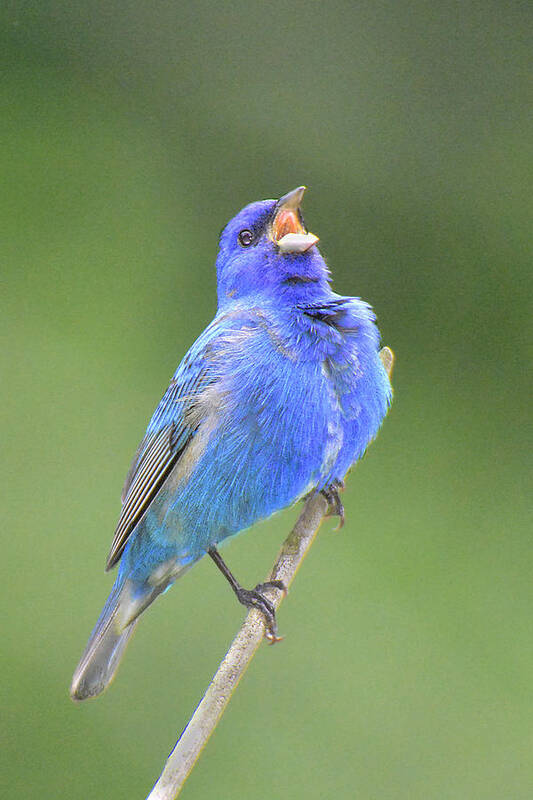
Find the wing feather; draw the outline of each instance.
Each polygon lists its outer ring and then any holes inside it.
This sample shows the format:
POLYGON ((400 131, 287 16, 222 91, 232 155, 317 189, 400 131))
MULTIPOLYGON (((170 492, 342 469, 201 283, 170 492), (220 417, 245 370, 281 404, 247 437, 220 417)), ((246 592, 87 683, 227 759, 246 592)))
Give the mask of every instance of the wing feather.
POLYGON ((200 339, 191 352, 181 364, 153 416, 148 427, 147 432, 138 449, 127 477, 122 493, 122 507, 106 564, 106 570, 110 569, 119 561, 131 533, 146 511, 193 435, 200 421, 197 415, 191 414, 199 395, 214 379, 213 370, 209 370, 209 360, 204 362, 205 348, 198 347, 200 339))
POLYGON ((252 311, 233 311, 215 319, 199 338, 180 364, 168 388, 154 413, 128 473, 122 493, 122 507, 105 569, 113 567, 120 559, 129 537, 157 494, 162 484, 180 458, 202 421, 202 404, 197 402, 200 397, 219 377, 217 362, 223 352, 229 336, 237 345, 239 331, 263 324, 257 314, 252 311))
POLYGON ((132 478, 128 493, 125 498, 107 561, 106 569, 110 569, 120 558, 130 534, 148 507, 175 463, 179 457, 180 451, 172 450, 171 441, 173 426, 167 426, 152 438, 143 455, 132 478))

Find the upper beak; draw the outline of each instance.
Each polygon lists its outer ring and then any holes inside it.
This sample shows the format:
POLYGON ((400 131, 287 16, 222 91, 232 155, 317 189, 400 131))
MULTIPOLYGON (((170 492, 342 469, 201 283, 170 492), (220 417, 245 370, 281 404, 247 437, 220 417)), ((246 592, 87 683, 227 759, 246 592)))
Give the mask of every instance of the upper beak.
POLYGON ((306 231, 300 209, 301 204, 306 187, 300 186, 283 196, 276 205, 271 227, 272 238, 282 253, 305 253, 319 241, 318 237, 306 231))

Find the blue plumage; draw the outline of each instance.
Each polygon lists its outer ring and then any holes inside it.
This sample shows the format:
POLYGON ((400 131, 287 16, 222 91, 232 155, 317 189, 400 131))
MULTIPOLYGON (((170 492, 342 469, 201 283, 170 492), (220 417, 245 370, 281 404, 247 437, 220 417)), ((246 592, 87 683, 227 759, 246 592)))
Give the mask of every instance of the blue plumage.
POLYGON ((122 510, 108 561, 108 569, 120 560, 117 580, 74 676, 71 691, 75 700, 97 695, 111 680, 126 642, 141 611, 176 580, 178 576, 218 543, 314 491, 337 485, 377 433, 392 397, 389 380, 379 355, 379 334, 371 308, 359 299, 339 296, 330 289, 328 269, 316 246, 317 238, 306 231, 299 207, 303 193, 303 186, 280 199, 253 203, 242 210, 222 232, 217 260, 218 310, 215 318, 183 359, 150 422, 124 486, 122 510))

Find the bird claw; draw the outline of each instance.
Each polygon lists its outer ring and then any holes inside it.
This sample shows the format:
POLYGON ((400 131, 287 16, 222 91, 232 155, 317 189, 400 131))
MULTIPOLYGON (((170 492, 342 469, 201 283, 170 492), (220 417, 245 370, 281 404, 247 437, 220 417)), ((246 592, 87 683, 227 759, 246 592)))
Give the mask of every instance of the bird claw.
POLYGON ((338 530, 344 526, 345 520, 345 514, 343 505, 338 492, 344 489, 344 483, 341 481, 336 479, 328 486, 321 490, 321 494, 324 496, 328 503, 328 507, 327 516, 339 516, 339 524, 335 530, 338 530))
POLYGON ((255 591, 262 592, 271 588, 275 588, 281 590, 285 598, 288 594, 288 590, 284 582, 280 580, 271 580, 256 585, 255 591))
POLYGON ((262 592, 267 589, 272 588, 276 588, 282 591, 286 594, 287 590, 283 582, 275 580, 257 584, 255 588, 250 590, 241 588, 236 592, 239 602, 249 609, 254 608, 260 611, 264 618, 265 622, 265 638, 269 639, 269 644, 274 644, 284 638, 277 635, 277 625, 275 609, 271 601, 266 598, 262 592))
POLYGON ((282 641, 284 638, 283 636, 277 636, 274 632, 267 628, 265 631, 265 637, 268 641, 269 645, 273 645, 277 643, 282 641))

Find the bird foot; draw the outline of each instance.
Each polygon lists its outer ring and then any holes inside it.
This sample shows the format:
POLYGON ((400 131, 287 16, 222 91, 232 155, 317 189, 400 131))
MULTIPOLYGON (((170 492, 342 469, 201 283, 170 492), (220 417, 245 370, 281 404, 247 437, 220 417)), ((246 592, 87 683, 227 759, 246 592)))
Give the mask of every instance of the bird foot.
POLYGON ((239 602, 248 608, 255 608, 261 612, 265 620, 265 636, 271 644, 281 641, 283 637, 277 636, 277 624, 274 605, 263 594, 264 591, 271 588, 277 588, 286 594, 287 590, 283 582, 278 580, 274 580, 263 583, 257 584, 255 588, 250 590, 241 587, 235 592, 239 602))
POLYGON ((255 608, 261 612, 265 620, 265 636, 271 645, 282 640, 277 635, 277 625, 274 605, 262 594, 266 590, 275 588, 281 591, 286 595, 288 589, 281 580, 273 580, 258 584, 251 590, 245 589, 240 585, 225 563, 216 547, 211 547, 207 552, 218 568, 226 578, 240 603, 249 608, 255 608))
POLYGON ((321 490, 321 494, 324 496, 328 503, 328 507, 327 516, 339 516, 339 523, 336 529, 337 530, 343 527, 345 520, 344 506, 343 505, 338 492, 344 489, 344 483, 336 478, 330 485, 321 490))

